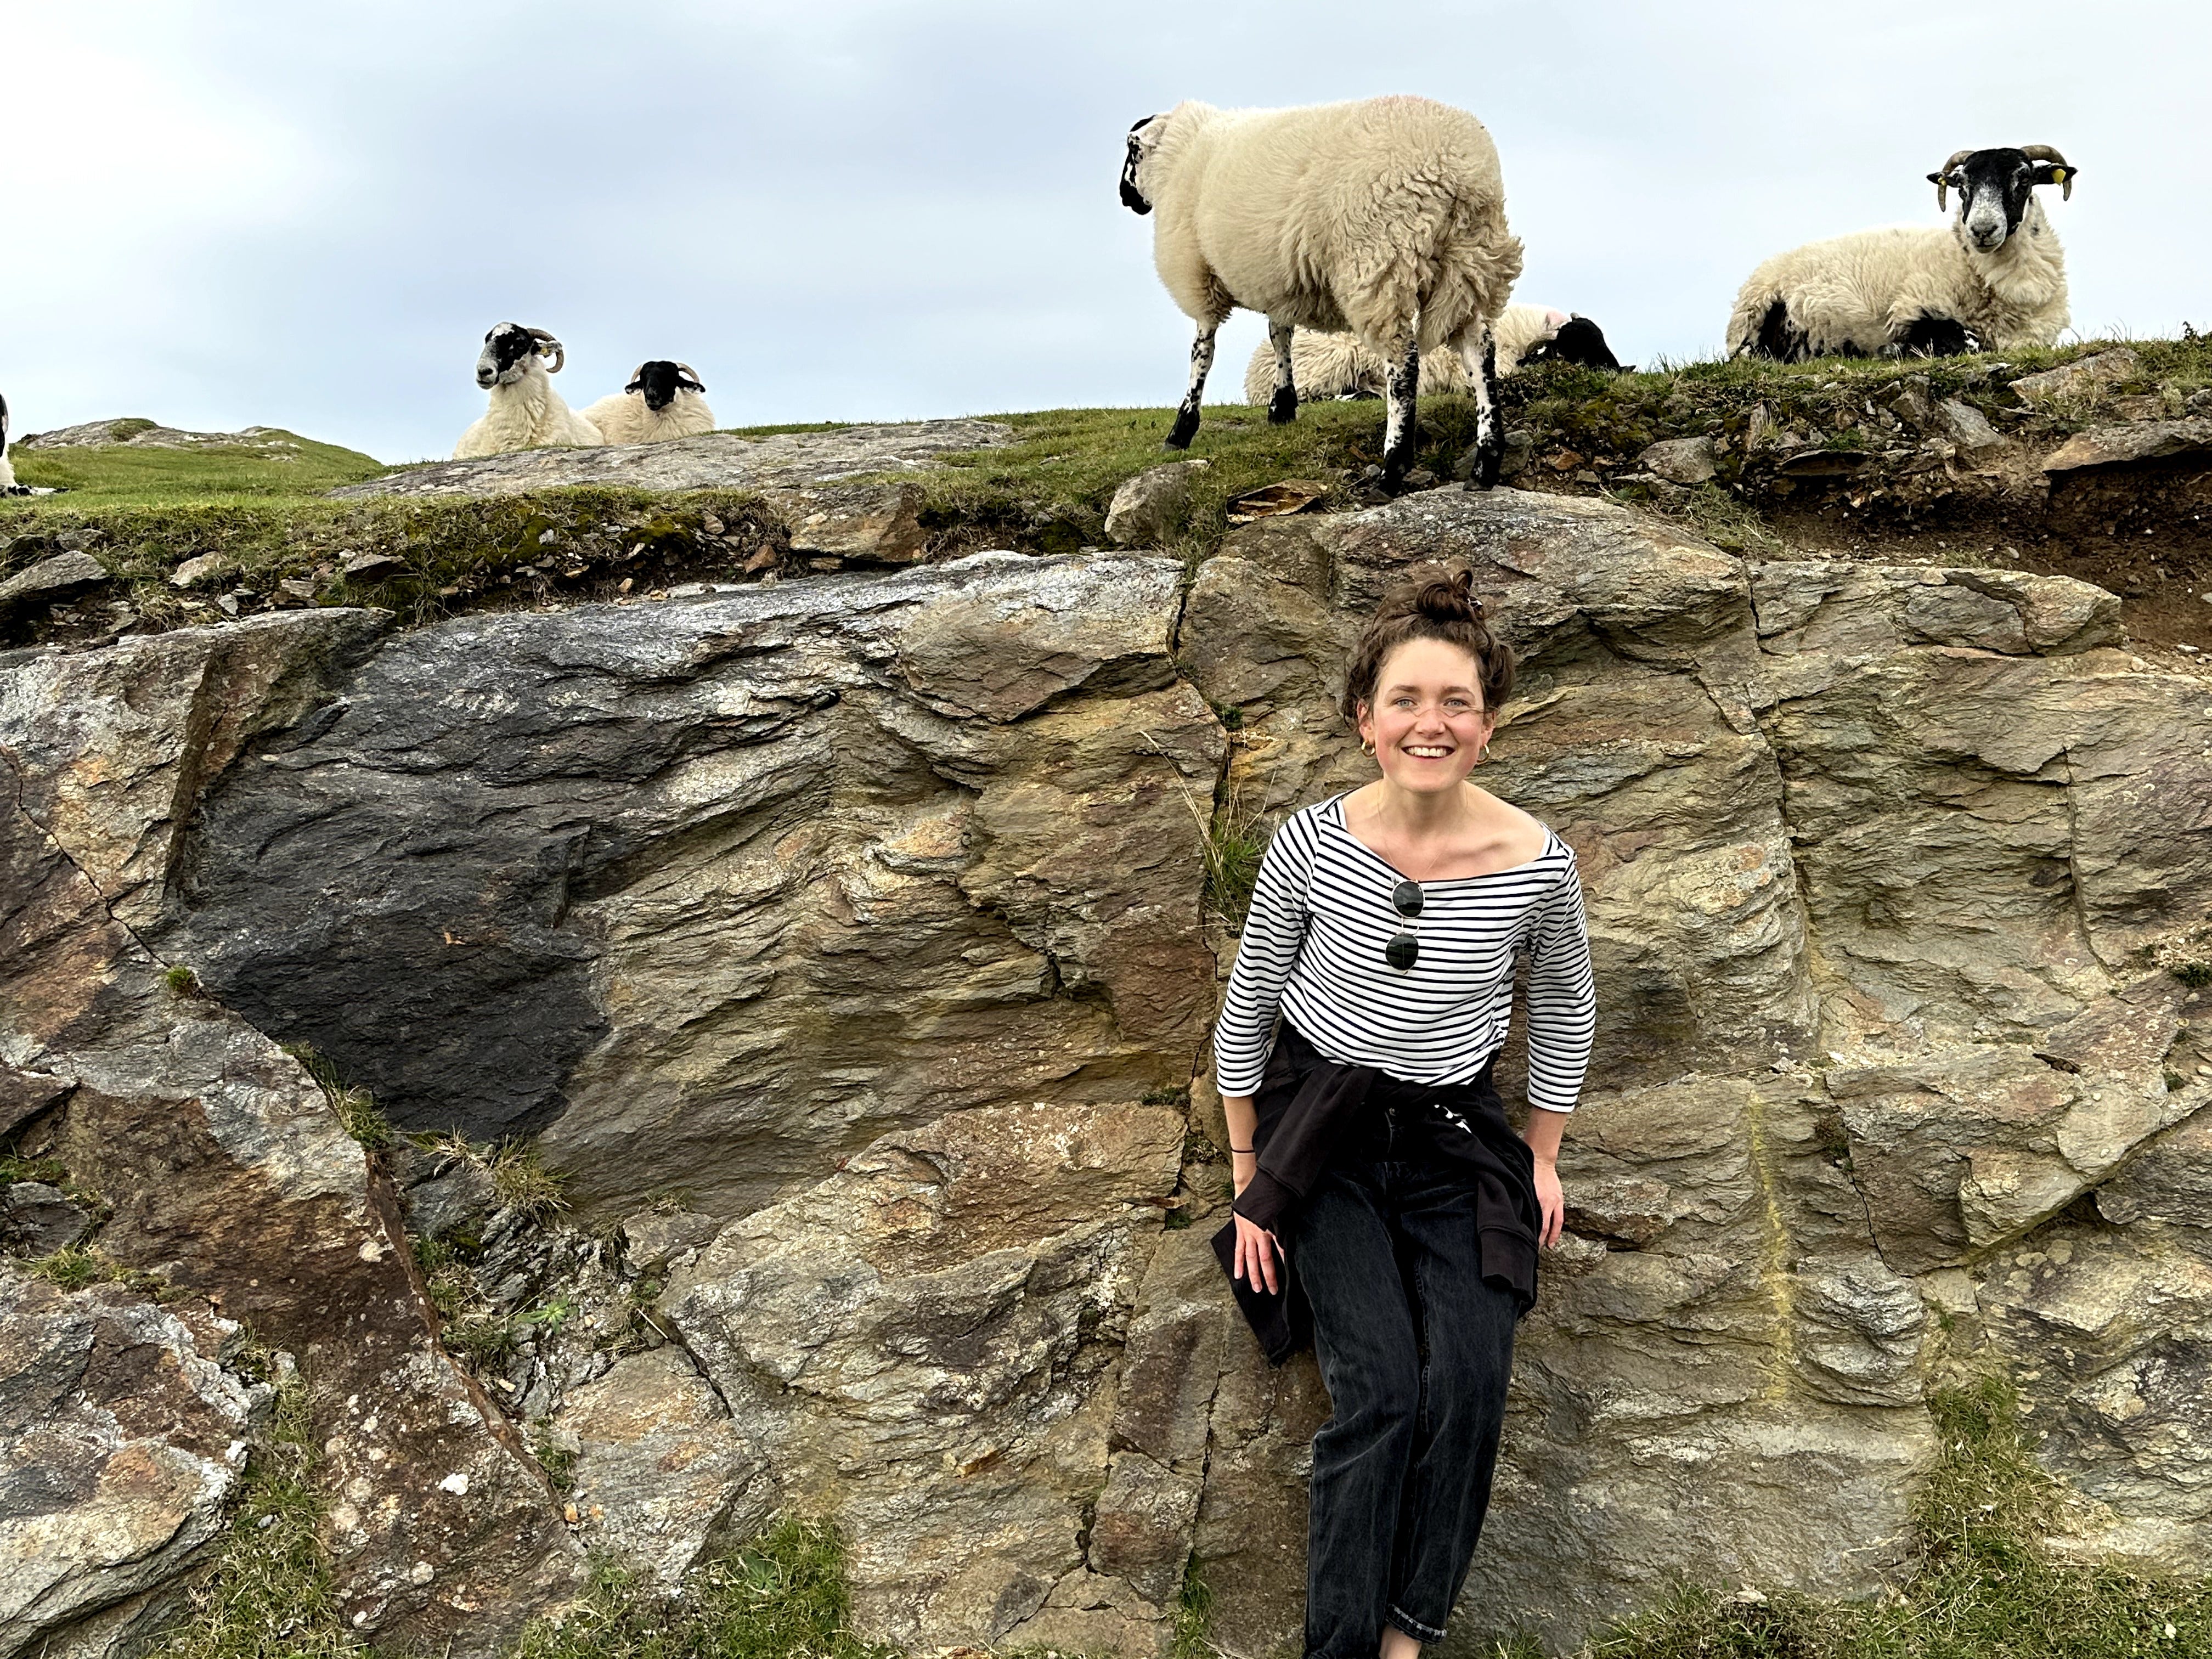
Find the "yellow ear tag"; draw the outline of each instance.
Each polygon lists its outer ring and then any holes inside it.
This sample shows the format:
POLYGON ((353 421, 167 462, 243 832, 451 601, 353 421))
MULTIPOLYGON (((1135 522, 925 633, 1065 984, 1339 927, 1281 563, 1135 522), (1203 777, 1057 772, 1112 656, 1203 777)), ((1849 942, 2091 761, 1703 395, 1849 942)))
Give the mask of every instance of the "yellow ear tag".
POLYGON ((2059 167, 2054 167, 2052 171, 2052 181, 2063 184, 2067 177, 2066 169, 2059 167))

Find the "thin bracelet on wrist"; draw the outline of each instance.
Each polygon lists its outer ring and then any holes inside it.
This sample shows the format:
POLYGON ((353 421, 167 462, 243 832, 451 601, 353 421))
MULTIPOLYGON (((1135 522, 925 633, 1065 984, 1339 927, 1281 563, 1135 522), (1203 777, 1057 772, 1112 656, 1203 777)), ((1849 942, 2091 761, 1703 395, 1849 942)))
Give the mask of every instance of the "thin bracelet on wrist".
POLYGON ((1255 1148, 1236 1148, 1232 1146, 1230 1150, 1233 1155, 1255 1155, 1255 1148))

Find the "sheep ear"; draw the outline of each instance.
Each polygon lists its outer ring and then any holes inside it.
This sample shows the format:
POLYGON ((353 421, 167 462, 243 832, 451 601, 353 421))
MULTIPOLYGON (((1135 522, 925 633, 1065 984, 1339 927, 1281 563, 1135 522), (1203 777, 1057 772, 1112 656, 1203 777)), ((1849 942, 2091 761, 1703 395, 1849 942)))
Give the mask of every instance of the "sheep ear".
POLYGON ((2070 199, 2071 185, 2077 169, 2062 163, 2046 163, 2037 167, 2032 180, 2033 185, 2057 184, 2062 187, 2062 199, 2070 199))
POLYGON ((642 378, 644 364, 641 364, 637 367, 623 388, 625 394, 641 392, 643 383, 642 378))
POLYGON ((1939 172, 1928 174, 1927 179, 1936 186, 1936 197, 1939 211, 1944 211, 1947 206, 1948 174, 1939 172))

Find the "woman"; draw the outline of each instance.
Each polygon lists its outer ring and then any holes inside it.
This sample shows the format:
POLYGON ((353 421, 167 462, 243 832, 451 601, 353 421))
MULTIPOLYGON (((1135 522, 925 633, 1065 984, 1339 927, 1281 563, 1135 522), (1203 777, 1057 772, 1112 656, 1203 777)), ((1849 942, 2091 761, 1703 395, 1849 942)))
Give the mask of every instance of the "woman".
POLYGON ((1305 1652, 1322 1659, 1408 1659, 1444 1635, 1486 1510, 1502 1424, 1515 1323, 1534 1297, 1537 1246, 1557 1242, 1564 1211, 1555 1159, 1590 1051, 1595 1004, 1575 856, 1542 823, 1471 783, 1513 679, 1512 652, 1488 630, 1465 573, 1387 600, 1352 655, 1343 705, 1382 775, 1287 819, 1267 851, 1216 1034, 1216 1071, 1230 1133, 1237 1194, 1232 1224, 1216 1242, 1256 1326, 1302 1294, 1333 1412, 1313 1443, 1305 1652), (1515 1137, 1489 1076, 1510 1023, 1516 954, 1528 955, 1528 1126, 1515 1137))

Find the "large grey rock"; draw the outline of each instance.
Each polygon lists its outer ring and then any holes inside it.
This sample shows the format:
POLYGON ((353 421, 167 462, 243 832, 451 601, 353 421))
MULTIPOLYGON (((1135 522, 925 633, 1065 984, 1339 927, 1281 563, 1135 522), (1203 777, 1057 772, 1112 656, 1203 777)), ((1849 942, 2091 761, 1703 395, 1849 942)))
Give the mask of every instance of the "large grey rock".
POLYGON ((884 1136, 802 1194, 734 1222, 672 1284, 663 1309, 728 1404, 739 1433, 766 1450, 781 1500, 803 1512, 831 1515, 848 1539, 857 1626, 873 1639, 943 1646, 962 1641, 1019 1645, 1095 1621, 1066 1616, 1120 1609, 1148 1622, 1164 1648, 1171 1591, 1155 1566, 1140 1568, 1095 1537, 1085 1558, 1085 1510, 1109 1491, 1115 1362, 1179 1164, 1182 1117, 1164 1108, 1039 1104, 954 1112, 925 1128, 884 1136))
POLYGON ((78 550, 56 555, 33 564, 0 581, 0 623, 12 617, 16 612, 74 598, 111 580, 107 570, 90 555, 78 550))
MULTIPOLYGON (((663 606, 471 617, 392 637, 355 668, 333 661, 325 706, 267 740, 210 794, 178 868, 166 941, 214 993, 282 1038, 323 1049, 407 1127, 462 1129, 482 1139, 534 1127, 579 1200, 619 1213, 673 1188, 726 1218, 831 1166, 888 1127, 992 1100, 1127 1098, 1183 1080, 1209 1009, 1213 970, 1194 902, 1204 856, 1193 803, 1209 794, 1223 738, 1203 700, 1176 678, 1169 647, 1181 571, 1166 559, 1024 557, 1000 553, 885 577, 787 583, 663 606)), ((165 827, 127 871, 154 868, 165 827)))
POLYGON ((270 1398, 267 1387, 246 1383, 219 1364, 240 1328, 190 1306, 170 1311, 106 1285, 71 1293, 3 1267, 0 1271, 0 1432, 8 1449, 0 1464, 0 1655, 70 1650, 105 1656, 112 1640, 84 1640, 87 1622, 149 1601, 173 1606, 184 1580, 222 1532, 226 1503, 244 1469, 247 1443, 270 1398))
POLYGON ((1120 484, 1110 501, 1103 526, 1108 539, 1118 546, 1156 545, 1179 526, 1187 511, 1194 474, 1210 464, 1203 459, 1168 462, 1146 470, 1120 484))
POLYGON ((2083 357, 2056 368, 2021 377, 2011 383, 2011 390, 2022 400, 2036 404, 2094 397, 2113 383, 2131 378, 2142 372, 2139 355, 2130 348, 2122 346, 2083 357))
POLYGON ((1663 441, 1649 445, 1637 458, 1644 468, 1662 478, 1678 484, 1692 485, 1706 482, 1717 475, 1714 446, 1709 437, 1695 437, 1663 441))
POLYGON ((666 1594, 677 1592, 684 1575, 708 1549, 726 1539, 743 1539, 758 1528, 774 1506, 765 1455, 738 1432, 718 1396, 680 1348, 667 1346, 621 1358, 606 1375, 571 1394, 561 1415, 562 1428, 579 1443, 570 1498, 586 1544, 611 1552, 666 1594))
POLYGON ((2065 475, 2203 456, 2212 452, 2212 418, 2197 417, 2164 421, 2154 420, 2095 426, 2075 434, 2039 465, 2045 474, 2065 475))
POLYGON ((542 449, 401 469, 366 483, 342 487, 331 494, 349 498, 379 495, 495 495, 584 483, 665 491, 708 488, 798 488, 871 474, 908 471, 935 465, 946 455, 1012 443, 1012 431, 1001 422, 955 419, 775 434, 757 439, 717 434, 656 443, 586 449, 542 449))
MULTIPOLYGON (((1910 1494, 1933 1444, 1919 1395, 1941 1333, 1930 1301, 2001 1303, 2007 1261, 2110 1186, 2114 1218, 2186 1221, 2201 1210, 2195 1115, 2212 1099, 2182 987, 2142 965, 2197 925, 2212 897, 2212 765, 2200 737, 2212 706, 2199 682, 2153 670, 2122 651, 2113 596, 2066 579, 1851 563, 1746 564, 1605 503, 1440 490, 1225 547, 1197 574, 1179 638, 1179 662, 1203 691, 1240 714, 1228 799, 1262 822, 1374 775, 1332 706, 1343 653, 1362 617, 1392 584, 1464 562, 1524 665, 1482 781, 1553 823, 1579 853, 1601 994, 1596 1063, 1561 1162, 1577 1240, 1552 1260, 1543 1298, 1524 1325, 1497 1497, 1451 1643, 1455 1653, 1517 1627, 1569 1645, 1680 1575, 1864 1595, 1909 1553, 1910 1494)), ((1240 1375, 1231 1336, 1194 1544, 1209 1583, 1237 1585, 1236 1626, 1261 1646, 1296 1642, 1303 1437, 1249 1437, 1300 1373, 1240 1375)), ((2203 1524, 2194 1473, 2156 1474, 2159 1435, 2201 1433, 2185 1410, 2165 1412, 2116 1458, 2087 1416, 2116 1365, 2141 1378, 2161 1340, 2189 1376, 2205 1361, 2197 1322, 2212 1313, 2189 1268, 2158 1279, 2189 1313, 2168 1335, 2116 1325, 2099 1382, 2016 1345, 2036 1421, 2082 1420, 2053 1462, 2115 1504, 2107 1553, 2178 1562, 2203 1524)))

